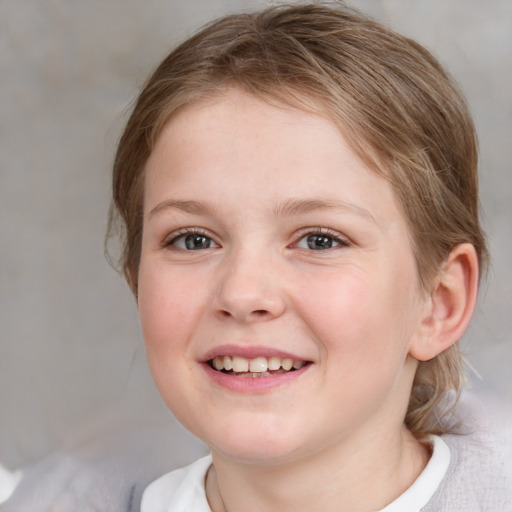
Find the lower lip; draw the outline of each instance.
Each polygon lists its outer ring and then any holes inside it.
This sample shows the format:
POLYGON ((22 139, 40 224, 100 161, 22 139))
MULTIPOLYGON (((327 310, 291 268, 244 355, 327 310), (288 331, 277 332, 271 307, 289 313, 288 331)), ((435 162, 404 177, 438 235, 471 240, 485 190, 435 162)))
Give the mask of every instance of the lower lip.
POLYGON ((263 393, 288 384, 300 378, 310 368, 311 364, 308 364, 297 370, 291 371, 286 373, 271 375, 263 377, 238 377, 215 370, 207 363, 203 363, 202 365, 208 377, 214 381, 218 385, 231 391, 248 394, 259 393, 263 393))

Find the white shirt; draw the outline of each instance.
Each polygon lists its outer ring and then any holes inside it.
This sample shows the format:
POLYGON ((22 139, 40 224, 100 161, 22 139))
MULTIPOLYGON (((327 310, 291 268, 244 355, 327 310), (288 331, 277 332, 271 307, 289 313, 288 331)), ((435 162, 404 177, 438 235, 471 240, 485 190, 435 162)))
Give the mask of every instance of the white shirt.
MULTIPOLYGON (((211 512, 205 493, 204 483, 207 471, 212 462, 211 456, 207 456, 196 461, 187 467, 173 471, 159 478, 148 486, 143 495, 141 507, 141 512, 211 512)), ((432 436, 430 441, 433 453, 426 467, 409 489, 379 512, 419 512, 428 502, 437 490, 447 471, 451 456, 449 447, 440 437, 432 436)))

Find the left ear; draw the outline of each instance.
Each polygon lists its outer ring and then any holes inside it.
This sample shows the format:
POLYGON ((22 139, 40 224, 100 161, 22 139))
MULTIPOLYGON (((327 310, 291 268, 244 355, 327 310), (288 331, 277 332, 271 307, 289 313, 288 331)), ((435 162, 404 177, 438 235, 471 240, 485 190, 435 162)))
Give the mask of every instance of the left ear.
POLYGON ((467 242, 454 247, 445 261, 434 283, 421 325, 419 335, 412 341, 409 352, 412 357, 420 361, 428 361, 447 349, 461 338, 470 321, 476 302, 478 287, 478 278, 479 266, 475 247, 467 242))

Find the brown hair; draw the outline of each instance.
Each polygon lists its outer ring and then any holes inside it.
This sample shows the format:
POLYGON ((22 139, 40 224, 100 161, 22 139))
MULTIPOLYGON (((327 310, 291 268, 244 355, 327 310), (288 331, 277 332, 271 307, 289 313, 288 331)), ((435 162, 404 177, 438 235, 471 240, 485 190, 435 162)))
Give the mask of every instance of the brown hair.
MULTIPOLYGON (((110 214, 109 235, 119 220, 123 245, 120 263, 132 291, 137 295, 137 277, 141 250, 144 166, 164 126, 179 109, 194 101, 220 94, 231 88, 239 88, 271 103, 286 103, 302 109, 326 115, 339 125, 352 148, 378 173, 389 179, 408 222, 421 285, 425 292, 451 249, 459 243, 468 242, 475 246, 481 267, 486 265, 487 253, 478 213, 477 146, 473 123, 462 94, 437 61, 422 46, 341 4, 334 8, 317 4, 273 7, 255 13, 228 16, 207 26, 170 53, 151 76, 141 92, 119 143, 113 170, 113 203, 110 214)), ((461 387, 462 362, 458 344, 431 360, 419 363, 405 424, 418 436, 442 432, 444 428, 433 413, 450 389, 458 391, 461 387)))

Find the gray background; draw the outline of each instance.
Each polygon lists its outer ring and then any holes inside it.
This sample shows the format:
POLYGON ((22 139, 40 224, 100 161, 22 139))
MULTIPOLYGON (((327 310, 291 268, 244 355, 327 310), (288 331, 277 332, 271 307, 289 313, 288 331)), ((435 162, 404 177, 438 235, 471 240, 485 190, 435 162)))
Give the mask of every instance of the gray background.
MULTIPOLYGON (((175 0, 0 0, 0 461, 12 468, 22 466, 84 433, 113 421, 144 426, 148 422, 167 423, 183 452, 201 449, 176 423, 157 397, 147 370, 134 301, 122 279, 108 266, 103 255, 103 241, 110 190, 110 166, 118 137, 130 104, 147 74, 175 44, 205 22, 224 13, 263 4, 257 1, 193 0, 184 2, 175 0)), ((480 133, 483 210, 493 261, 489 278, 482 289, 480 305, 463 345, 468 358, 487 384, 508 400, 512 400, 512 354, 510 333, 512 329, 512 174, 510 168, 512 157, 512 0, 355 0, 351 3, 425 44, 448 66, 467 94, 480 133)))

